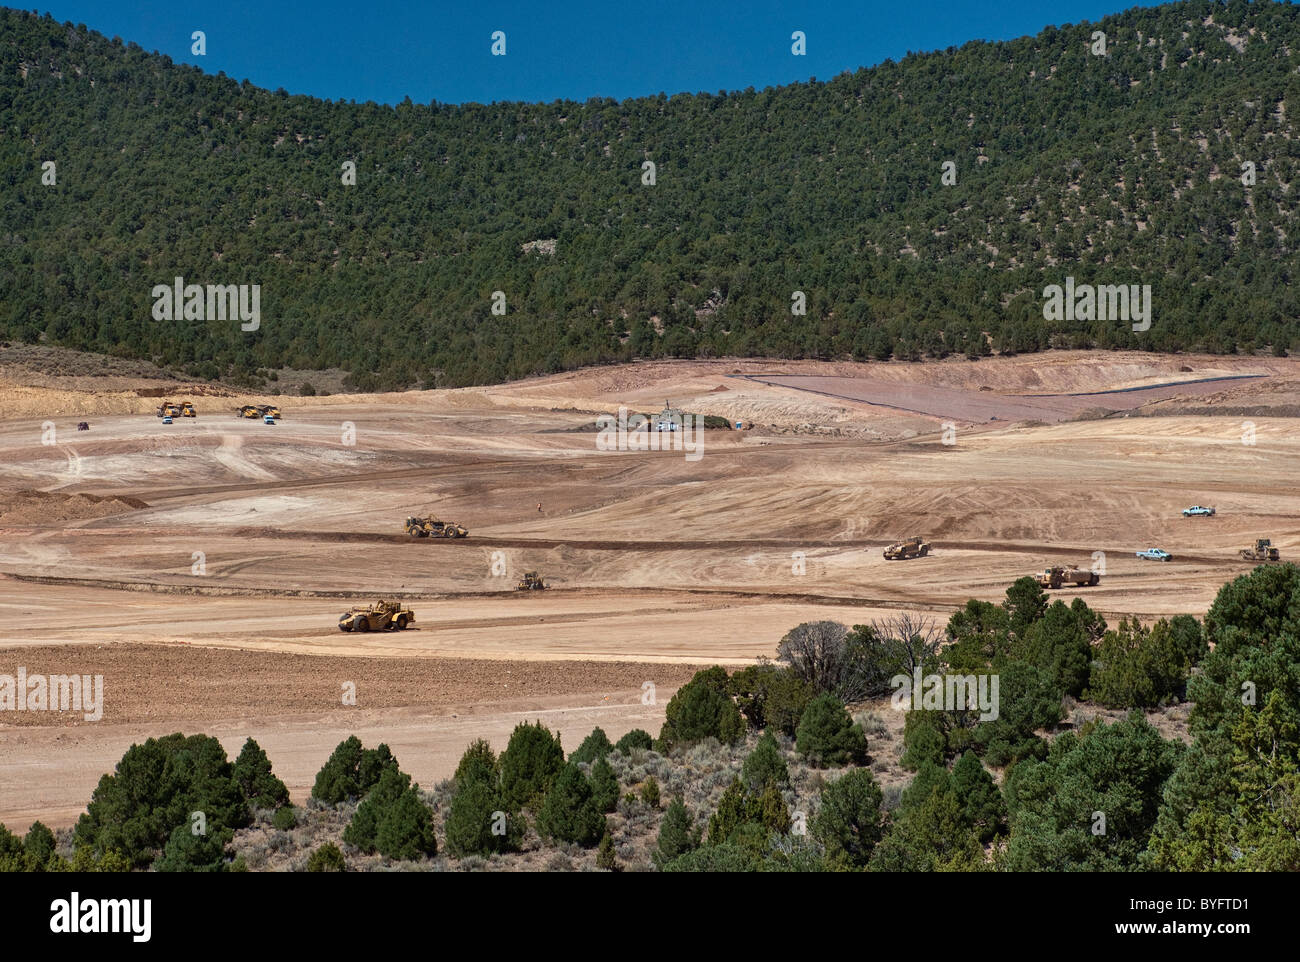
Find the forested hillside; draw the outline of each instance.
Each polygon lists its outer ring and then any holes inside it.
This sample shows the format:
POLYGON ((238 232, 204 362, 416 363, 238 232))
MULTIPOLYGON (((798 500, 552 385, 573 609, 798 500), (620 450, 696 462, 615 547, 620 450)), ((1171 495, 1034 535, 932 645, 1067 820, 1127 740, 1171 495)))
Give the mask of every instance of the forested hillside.
POLYGON ((199 376, 256 380, 264 369, 345 367, 361 389, 477 384, 635 356, 734 354, 887 359, 1087 346, 1219 352, 1300 349, 1300 299, 1291 285, 1296 264, 1300 11, 1293 4, 1195 1, 1139 10, 1006 43, 976 43, 786 88, 579 102, 385 106, 323 101, 209 75, 123 41, 25 12, 0 10, 0 336, 157 360, 199 376), (1135 333, 1126 321, 1044 321, 1043 288, 1072 276, 1079 283, 1152 285, 1151 329, 1135 333), (152 288, 180 276, 189 284, 261 284, 261 327, 249 332, 230 320, 154 321, 152 288), (807 315, 791 314, 793 291, 806 294, 807 315), (956 184, 941 183, 943 162, 955 162, 956 184), (1242 163, 1254 163, 1257 183, 1243 186, 1242 163), (505 294, 505 316, 493 315, 493 291, 505 294), (356 185, 343 183, 344 162, 356 163, 356 185), (55 162, 56 184, 42 183, 44 162, 55 162), (1095 30, 1106 32, 1105 55, 1093 53, 1095 30), (643 162, 655 163, 654 184, 643 183, 643 162))

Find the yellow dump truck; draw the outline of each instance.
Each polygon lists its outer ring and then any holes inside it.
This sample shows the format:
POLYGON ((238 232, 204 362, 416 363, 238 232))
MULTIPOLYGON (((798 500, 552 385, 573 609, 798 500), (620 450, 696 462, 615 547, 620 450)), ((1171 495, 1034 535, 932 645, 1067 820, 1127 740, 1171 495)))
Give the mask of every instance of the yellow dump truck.
POLYGON ((894 543, 885 548, 883 553, 886 560, 903 560, 926 556, 929 552, 931 545, 918 536, 906 540, 894 543))
POLYGON ((1096 572, 1086 568, 1054 566, 1045 569, 1037 575, 1038 585, 1045 588, 1058 589, 1065 585, 1080 587, 1098 585, 1101 576, 1096 572))
POLYGON ((463 538, 468 536, 468 529, 454 522, 447 522, 431 517, 422 518, 414 517, 407 517, 405 524, 406 533, 413 538, 433 537, 450 538, 463 538))
POLYGON ((386 630, 403 630, 416 620, 412 610, 395 601, 387 601, 382 599, 369 606, 351 608, 340 616, 338 626, 341 631, 355 631, 362 632, 386 630))

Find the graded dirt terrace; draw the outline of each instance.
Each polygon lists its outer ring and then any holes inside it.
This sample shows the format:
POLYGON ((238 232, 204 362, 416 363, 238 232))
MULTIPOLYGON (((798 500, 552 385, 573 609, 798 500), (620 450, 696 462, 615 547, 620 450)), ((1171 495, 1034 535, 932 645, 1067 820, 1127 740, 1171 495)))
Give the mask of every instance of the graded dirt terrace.
POLYGON ((926 612, 941 622, 969 597, 999 601, 1012 580, 1051 564, 1105 565, 1101 585, 1076 592, 1110 619, 1204 613, 1222 583, 1251 569, 1236 553, 1259 537, 1271 537, 1288 560, 1300 556, 1300 420, 1274 415, 1300 403, 1300 366, 1288 359, 1055 352, 1035 356, 911 364, 738 361, 662 362, 593 369, 496 387, 398 394, 276 398, 285 416, 274 426, 234 417, 234 406, 272 398, 148 380, 198 404, 199 417, 164 425, 125 381, 102 394, 0 367, 0 393, 21 392, 24 415, 0 422, 0 672, 103 673, 104 720, 86 723, 58 713, 0 714, 0 821, 19 831, 36 818, 69 825, 129 743, 178 730, 216 734, 234 752, 248 735, 258 738, 300 803, 329 752, 347 733, 388 743, 418 782, 447 778, 471 739, 485 736, 500 750, 519 719, 541 717, 561 729, 568 749, 598 723, 614 738, 636 726, 657 734, 670 694, 702 664, 742 665, 773 654, 782 634, 804 620, 862 623, 902 610, 926 612), (665 404, 756 426, 705 432, 702 451, 598 451, 593 420, 599 413, 656 412, 665 404), (401 597, 418 615, 413 630, 376 634, 340 633, 339 613, 377 597, 401 597), (401 524, 411 514, 434 514, 470 528, 467 540, 407 539, 401 524), (1021 406, 1047 393, 1064 416, 988 422, 988 405, 1021 406), (880 548, 915 532, 935 545, 929 558, 886 563, 880 548), (543 593, 512 590, 520 573, 536 568, 552 587, 543 593), (1156 545, 1173 553, 1171 563, 1139 561, 1133 552, 1156 545), (360 678, 357 707, 341 705, 339 686, 360 678), (1183 519, 1182 507, 1215 505, 1215 518, 1183 519))

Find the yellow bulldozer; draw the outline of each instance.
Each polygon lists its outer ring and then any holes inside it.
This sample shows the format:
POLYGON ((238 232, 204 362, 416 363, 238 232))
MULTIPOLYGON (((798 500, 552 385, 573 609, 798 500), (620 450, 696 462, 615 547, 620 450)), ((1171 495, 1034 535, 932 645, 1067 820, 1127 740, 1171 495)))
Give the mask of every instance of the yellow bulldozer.
POLYGON ((275 405, 260 405, 257 409, 259 415, 263 417, 270 417, 278 420, 281 416, 280 409, 275 405))
POLYGON ((362 632, 386 630, 404 630, 416 620, 412 610, 395 601, 387 601, 382 599, 369 606, 351 608, 340 616, 338 626, 341 631, 355 631, 362 632))
POLYGON ((1280 552, 1278 548, 1271 545, 1271 539, 1257 539, 1253 549, 1242 549, 1239 554, 1243 560, 1259 562, 1280 562, 1280 552))
POLYGON ((255 419, 261 415, 258 407, 254 405, 243 405, 236 409, 237 416, 242 418, 255 419))
POLYGON ((537 571, 529 571, 524 574, 516 585, 516 590, 524 591, 529 590, 545 590, 547 586, 542 578, 537 571))
POLYGON ((180 403, 179 412, 182 417, 195 418, 197 417, 197 413, 193 403, 189 401, 184 401, 180 403))
POLYGON ((156 417, 174 417, 181 416, 182 412, 182 406, 170 401, 163 401, 160 406, 156 409, 156 417))
POLYGON ((454 522, 445 522, 433 517, 407 517, 405 524, 406 533, 413 538, 435 537, 448 538, 463 538, 468 536, 468 529, 454 522))

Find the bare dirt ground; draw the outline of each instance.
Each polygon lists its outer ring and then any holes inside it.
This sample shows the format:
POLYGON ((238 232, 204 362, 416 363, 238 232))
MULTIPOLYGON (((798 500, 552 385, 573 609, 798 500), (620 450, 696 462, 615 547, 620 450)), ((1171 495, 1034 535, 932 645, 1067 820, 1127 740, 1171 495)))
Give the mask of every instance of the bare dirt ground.
POLYGON ((1110 619, 1204 613, 1222 583, 1251 568, 1236 552, 1258 537, 1271 537, 1288 559, 1300 552, 1297 420, 1273 415, 1300 403, 1300 366, 1288 359, 1056 352, 1041 355, 921 364, 861 364, 735 360, 632 364, 457 391, 280 399, 284 417, 275 427, 234 417, 231 408, 249 397, 193 393, 201 416, 164 426, 127 379, 100 393, 56 375, 0 365, 0 399, 18 398, 0 427, 0 671, 104 674, 104 720, 88 723, 57 712, 0 715, 0 821, 20 831, 34 818, 69 825, 130 742, 179 730, 215 734, 234 752, 249 734, 262 744, 300 803, 329 751, 348 734, 388 743, 419 782, 447 778, 468 741, 486 736, 499 750, 517 721, 538 717, 559 728, 569 749, 598 723, 614 738, 636 726, 657 734, 669 695, 700 665, 752 663, 800 621, 828 618, 854 625, 905 608, 943 619, 969 597, 998 601, 1014 579, 1053 563, 1105 564, 1102 584, 1079 592, 1110 619), (681 451, 598 451, 592 421, 598 412, 657 411, 664 404, 755 424, 751 430, 708 430, 698 460, 681 451), (404 598, 418 613, 414 631, 359 635, 336 630, 343 609, 382 596, 404 598), (470 527, 466 541, 411 540, 401 532, 404 517, 429 512, 470 527), (1032 405, 1037 394, 1089 396, 1050 400, 1064 415, 989 422, 970 404, 1032 405), (933 555, 909 563, 884 562, 881 546, 916 532, 934 542, 933 555), (516 593, 512 583, 527 569, 541 570, 552 590, 516 593), (1141 562, 1133 552, 1154 545, 1174 553, 1172 563, 1141 562), (1213 504, 1216 518, 1182 519, 1182 507, 1213 504), (358 681, 358 706, 340 704, 343 682, 358 681), (645 681, 657 689, 652 705, 642 703, 645 681), (1226 377, 1210 386, 1176 383, 1226 377))

